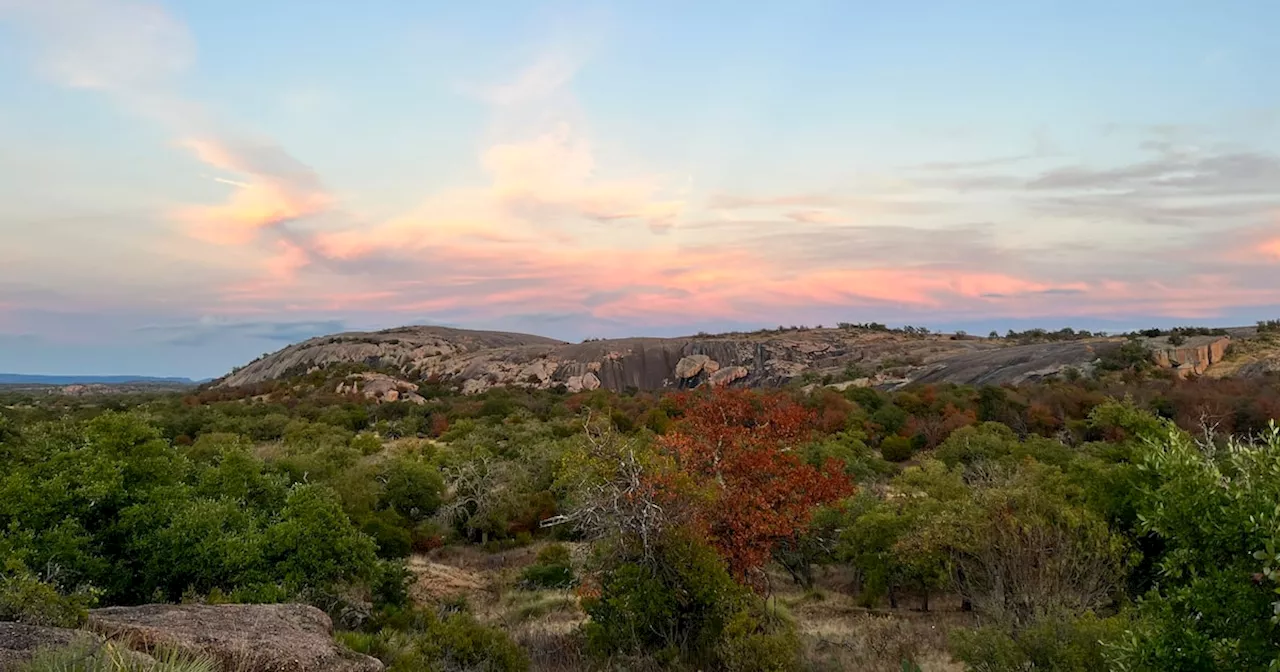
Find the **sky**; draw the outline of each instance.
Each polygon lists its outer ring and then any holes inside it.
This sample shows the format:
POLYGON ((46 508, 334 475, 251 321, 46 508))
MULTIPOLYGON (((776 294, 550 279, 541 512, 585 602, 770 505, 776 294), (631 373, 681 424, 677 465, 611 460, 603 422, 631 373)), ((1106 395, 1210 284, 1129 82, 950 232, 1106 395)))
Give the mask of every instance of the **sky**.
POLYGON ((1174 324, 1249 324, 1280 311, 1280 2, 1221 0, 778 1, 650 0, 430 2, 306 0, 0 0, 0 372, 213 376, 293 341, 336 331, 427 324, 527 332, 568 339, 875 321, 977 331, 1031 326, 1121 329, 1174 324))

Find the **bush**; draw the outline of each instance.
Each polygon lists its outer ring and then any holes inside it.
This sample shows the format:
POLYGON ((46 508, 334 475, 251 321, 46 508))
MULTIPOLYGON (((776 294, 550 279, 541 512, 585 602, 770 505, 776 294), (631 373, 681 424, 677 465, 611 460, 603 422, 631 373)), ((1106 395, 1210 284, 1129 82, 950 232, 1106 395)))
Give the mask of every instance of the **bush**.
POLYGON ((422 670, 484 670, 490 672, 522 672, 528 669, 529 661, 523 651, 501 630, 481 624, 470 614, 463 611, 441 615, 421 609, 410 610, 393 609, 383 612, 375 622, 381 626, 376 632, 339 632, 338 639, 353 651, 376 657, 387 665, 387 672, 418 672, 422 670))
POLYGON ((886 460, 890 462, 902 462, 911 458, 914 453, 914 447, 910 438, 894 435, 889 436, 882 440, 880 447, 881 456, 886 460))
POLYGON ((591 619, 584 627, 589 650, 598 655, 651 655, 669 668, 682 661, 701 667, 720 667, 731 670, 789 670, 798 668, 800 643, 788 618, 766 608, 760 599, 732 580, 723 560, 704 542, 678 532, 654 545, 651 558, 634 557, 603 572, 598 595, 583 599, 583 605, 591 619))
POLYGON ((1118 641, 1125 629, 1126 622, 1118 617, 1104 619, 1088 614, 1074 620, 1045 620, 1019 631, 1009 631, 993 626, 974 629, 955 629, 949 638, 953 655, 973 669, 988 672, 1021 672, 1025 670, 1043 670, 1053 672, 1091 672, 1098 670, 1112 669, 1104 655, 1108 643, 1118 641))
POLYGON ((565 588, 573 585, 575 581, 570 555, 568 548, 561 544, 551 544, 539 552, 534 564, 526 568, 522 575, 522 583, 528 588, 565 588))
POLYGON ((383 503, 411 520, 422 520, 429 517, 439 509, 444 488, 444 481, 438 469, 425 461, 408 457, 402 457, 394 460, 387 466, 385 491, 383 497, 383 503))
POLYGON ((801 669, 801 644, 793 623, 776 610, 770 612, 760 599, 752 599, 754 609, 744 609, 735 614, 726 625, 723 639, 718 648, 720 665, 729 672, 784 672, 801 669))
POLYGON ((71 628, 79 627, 86 620, 88 607, 93 605, 93 594, 87 591, 78 591, 69 595, 61 594, 55 585, 40 578, 17 562, 11 562, 9 568, 0 578, 0 621, 14 621, 32 625, 71 628))
POLYGON ((410 530, 405 528, 403 518, 392 509, 384 509, 357 520, 361 530, 375 541, 379 557, 390 559, 402 558, 408 556, 413 550, 413 536, 410 530))
POLYGON ((951 467, 960 464, 968 465, 984 461, 1001 459, 1011 454, 1018 445, 1017 435, 1007 426, 1001 423, 988 421, 976 426, 968 426, 957 429, 939 446, 935 453, 935 457, 951 467))
POLYGON ((382 443, 379 437, 373 433, 366 432, 356 435, 350 442, 350 446, 358 451, 365 456, 373 455, 382 449, 382 443))
POLYGON ((583 606, 591 620, 584 627, 589 650, 600 655, 658 653, 667 659, 704 660, 713 656, 730 616, 737 611, 748 593, 732 580, 722 559, 706 544, 684 534, 663 541, 654 551, 654 560, 644 561, 639 558, 621 562, 602 573, 598 595, 584 600, 583 606))
POLYGON ((327 587, 339 582, 357 577, 368 578, 376 565, 376 546, 373 540, 352 526, 332 490, 321 486, 294 486, 282 511, 282 519, 266 531, 267 557, 276 563, 275 570, 287 584, 296 588, 327 587))

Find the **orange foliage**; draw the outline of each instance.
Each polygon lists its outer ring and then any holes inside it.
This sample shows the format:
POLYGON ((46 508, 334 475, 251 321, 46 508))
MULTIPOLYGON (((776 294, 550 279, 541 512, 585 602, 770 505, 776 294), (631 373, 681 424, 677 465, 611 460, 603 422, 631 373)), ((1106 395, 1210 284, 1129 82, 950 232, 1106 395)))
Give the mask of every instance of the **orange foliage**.
POLYGON ((1033 402, 1026 411, 1027 423, 1031 432, 1045 436, 1051 436, 1059 430, 1063 424, 1061 419, 1045 404, 1038 402, 1033 402))
POLYGON ((816 415, 782 394, 762 394, 721 388, 706 393, 684 394, 677 399, 684 416, 671 432, 661 438, 661 446, 673 456, 681 470, 690 475, 698 487, 707 491, 713 500, 694 513, 696 523, 727 562, 734 577, 744 581, 748 572, 765 564, 776 544, 793 537, 808 524, 815 507, 847 496, 854 490, 839 464, 832 459, 819 470, 803 462, 793 450, 812 433, 816 415))
POLYGON ((925 442, 925 448, 930 449, 936 448, 956 429, 977 423, 976 413, 972 410, 960 410, 951 403, 947 403, 941 415, 912 416, 908 421, 903 433, 907 435, 923 435, 925 442))
POLYGON ((836 433, 845 429, 848 425, 851 417, 856 409, 854 404, 841 395, 832 390, 822 390, 814 394, 817 412, 817 429, 824 434, 836 433))
POLYGON ((440 414, 433 414, 430 419, 431 423, 430 428, 430 433, 433 438, 437 438, 449 430, 449 422, 447 416, 440 414))

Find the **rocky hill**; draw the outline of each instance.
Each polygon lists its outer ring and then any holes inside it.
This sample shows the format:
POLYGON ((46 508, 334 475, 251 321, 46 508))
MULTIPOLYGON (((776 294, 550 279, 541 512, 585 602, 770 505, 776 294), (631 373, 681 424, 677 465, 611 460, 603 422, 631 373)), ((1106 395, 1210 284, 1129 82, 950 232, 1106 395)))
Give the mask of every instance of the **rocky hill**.
POLYGON ((1003 384, 1032 381, 1073 368, 1087 373, 1102 354, 1120 346, 1124 339, 1102 338, 1066 342, 1017 345, 1004 340, 951 335, 917 334, 850 328, 822 328, 669 338, 628 338, 569 343, 531 335, 431 327, 404 327, 376 332, 352 332, 310 339, 259 359, 214 382, 215 386, 234 387, 293 377, 339 365, 361 365, 379 372, 354 375, 334 391, 364 393, 371 397, 413 400, 413 386, 404 383, 435 379, 456 383, 467 393, 479 392, 498 384, 548 389, 563 385, 570 392, 603 388, 620 391, 630 388, 649 390, 690 388, 709 381, 736 386, 778 386, 794 381, 892 387, 914 381, 1003 384))
MULTIPOLYGON (((1104 355, 1118 351, 1127 340, 1120 337, 1096 337, 1024 344, 1011 339, 850 328, 791 329, 677 338, 626 338, 570 343, 533 335, 418 326, 371 332, 351 332, 310 339, 263 357, 212 383, 218 387, 237 387, 297 376, 341 366, 369 369, 338 382, 334 391, 390 400, 422 401, 416 394, 416 383, 434 379, 457 384, 465 393, 477 393, 494 386, 518 386, 546 389, 562 386, 572 392, 602 388, 618 391, 690 388, 708 382, 735 386, 768 387, 793 383, 895 387, 914 382, 974 384, 1020 384, 1063 373, 1070 368, 1088 374, 1104 355)), ((1181 375, 1215 375, 1222 371, 1259 374, 1276 368, 1266 362, 1234 360, 1228 353, 1264 352, 1253 329, 1233 329, 1228 333, 1179 337, 1168 335, 1138 339, 1155 365, 1181 375)))

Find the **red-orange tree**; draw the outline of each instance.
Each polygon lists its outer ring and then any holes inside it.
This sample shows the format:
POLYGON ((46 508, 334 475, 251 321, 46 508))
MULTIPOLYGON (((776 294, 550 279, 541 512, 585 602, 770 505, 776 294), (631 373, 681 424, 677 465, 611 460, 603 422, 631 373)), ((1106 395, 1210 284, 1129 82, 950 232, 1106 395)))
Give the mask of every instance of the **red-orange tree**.
POLYGON ((767 561, 776 544, 795 537, 808 524, 815 507, 846 497, 854 489, 837 461, 832 460, 818 469, 804 462, 795 450, 813 431, 816 415, 781 393, 764 394, 722 388, 683 394, 675 400, 682 417, 661 440, 661 446, 673 456, 680 468, 710 495, 710 503, 694 513, 695 524, 707 534, 708 540, 726 560, 733 575, 740 580, 767 561))

